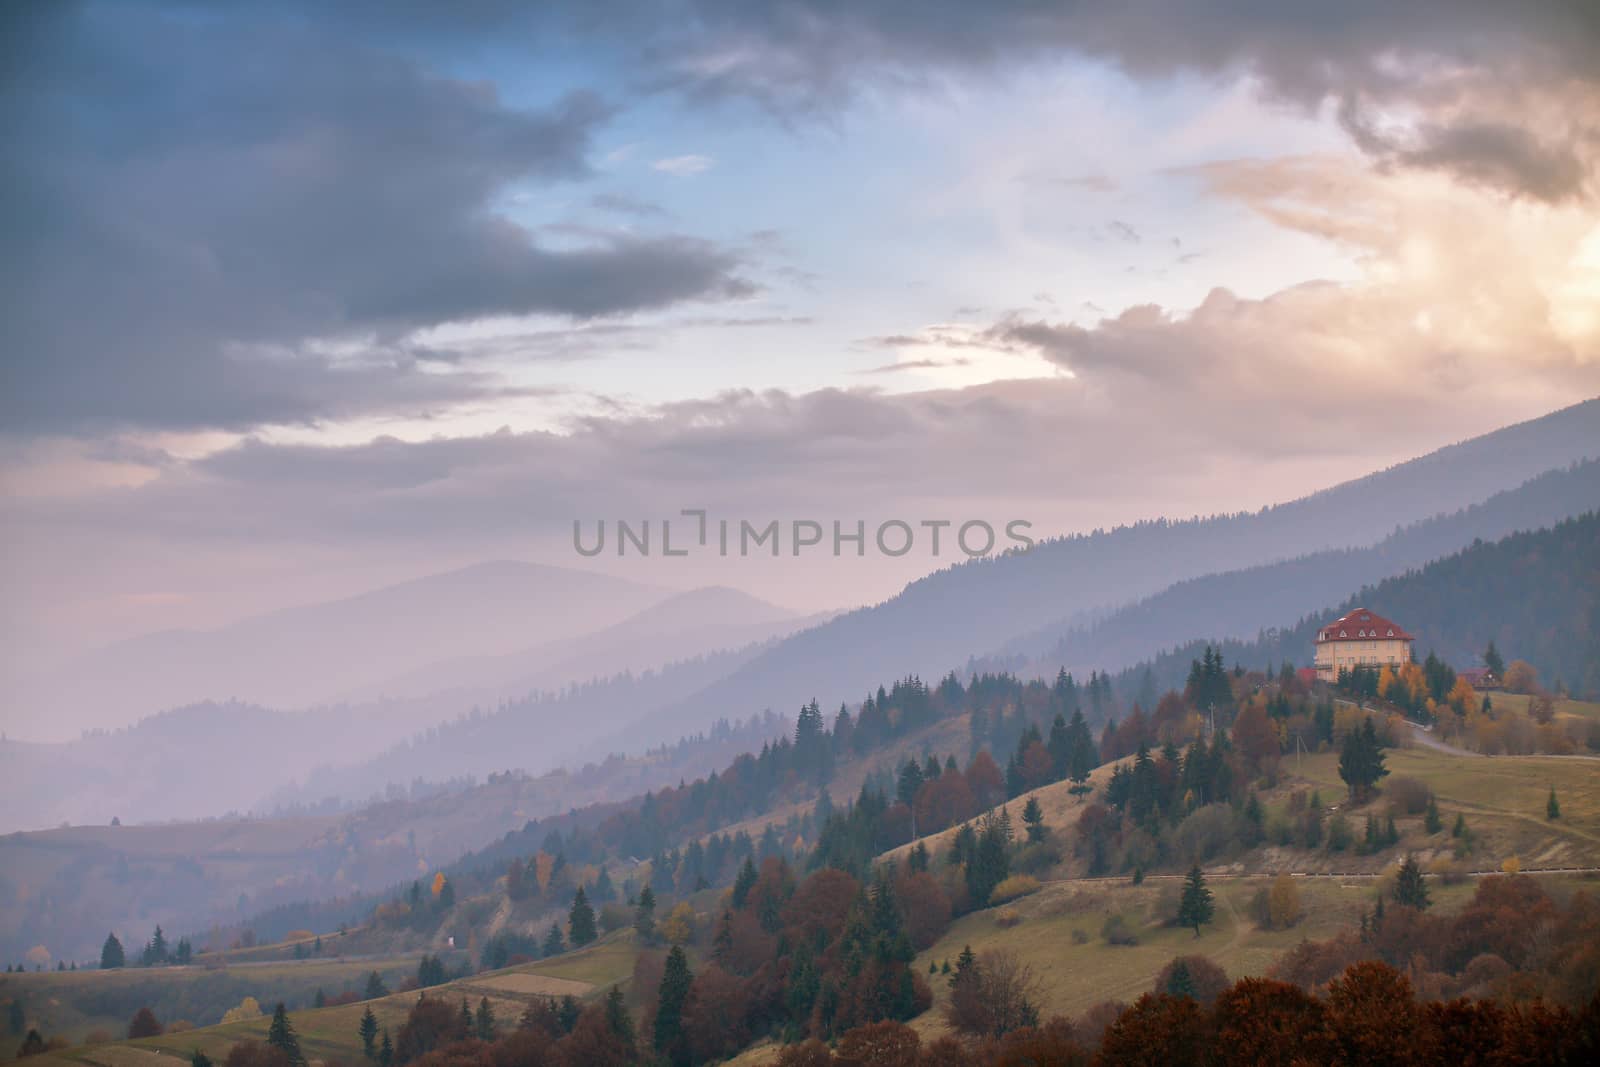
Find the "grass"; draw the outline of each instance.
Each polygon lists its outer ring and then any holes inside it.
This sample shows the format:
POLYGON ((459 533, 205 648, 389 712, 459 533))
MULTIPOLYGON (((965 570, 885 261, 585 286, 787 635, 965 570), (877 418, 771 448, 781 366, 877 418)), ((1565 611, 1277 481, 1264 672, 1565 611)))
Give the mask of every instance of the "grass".
MULTIPOLYGON (((496 983, 507 975, 526 975, 561 980, 561 984, 548 986, 551 990, 572 988, 566 983, 580 983, 584 997, 594 997, 631 977, 637 952, 630 929, 606 936, 593 945, 548 959, 472 976, 429 989, 426 995, 458 1000, 464 997, 475 1010, 481 997, 489 998, 501 1028, 513 1027, 523 1009, 536 995, 537 982, 496 983)), ((263 999, 265 1014, 253 1020, 201 1028, 155 1038, 72 1047, 44 1059, 108 1067, 175 1067, 178 1060, 186 1062, 197 1048, 219 1064, 235 1042, 247 1039, 264 1040, 270 1020, 270 1005, 263 999)), ((357 1029, 364 1011, 370 1006, 382 1028, 396 1034, 419 995, 414 990, 353 1004, 291 1012, 291 1019, 308 1060, 360 1062, 363 1056, 357 1029)), ((366 962, 362 975, 373 967, 366 962)))
MULTIPOLYGON (((416 971, 417 955, 394 956, 378 960, 325 958, 291 962, 231 963, 226 967, 202 966, 46 972, 4 976, 0 981, 0 999, 22 998, 29 1025, 50 1036, 63 1036, 79 1044, 98 1029, 120 1036, 138 1005, 153 1006, 162 1022, 215 1020, 221 1012, 251 995, 268 1006, 282 999, 292 1004, 308 1002, 317 987, 330 995, 363 988, 369 974, 376 969, 391 988, 416 971)), ((0 1049, 0 1058, 11 1058, 16 1046, 8 1041, 0 1049)))
MULTIPOLYGON (((1051 883, 1038 893, 1007 906, 1023 920, 1009 929, 996 925, 994 910, 973 913, 958 920, 934 946, 918 956, 915 965, 935 990, 935 1008, 913 1022, 926 1039, 944 1031, 942 1009, 949 995, 943 974, 928 975, 929 963, 954 962, 967 944, 978 954, 995 949, 1010 950, 1031 967, 1041 983, 1041 1014, 1075 1016, 1104 1000, 1132 1001, 1151 988, 1157 973, 1176 955, 1201 954, 1213 959, 1232 978, 1265 974, 1283 953, 1304 939, 1322 939, 1357 923, 1363 909, 1371 909, 1378 888, 1375 879, 1296 879, 1305 918, 1288 930, 1258 929, 1248 915, 1252 896, 1271 881, 1265 877, 1211 877, 1208 881, 1216 899, 1215 919, 1199 935, 1166 924, 1176 908, 1178 878, 1149 878, 1139 887, 1127 881, 1079 880, 1051 883), (1099 937, 1102 926, 1111 915, 1120 915, 1138 933, 1139 945, 1114 947, 1099 937)), ((1435 911, 1446 913, 1463 908, 1475 890, 1471 882, 1450 886, 1429 882, 1435 911)), ((1593 879, 1564 875, 1565 879, 1593 886, 1593 879)))
MULTIPOLYGON (((1600 866, 1600 766, 1588 760, 1533 756, 1460 757, 1420 748, 1386 750, 1386 764, 1392 777, 1404 776, 1423 780, 1436 795, 1447 832, 1430 839, 1421 834, 1420 817, 1400 818, 1406 845, 1421 850, 1450 848, 1448 832, 1457 812, 1464 815, 1477 840, 1471 866, 1490 870, 1509 857, 1518 857, 1524 867, 1600 866), (1561 819, 1546 819, 1546 803, 1552 785, 1560 802, 1561 819)), ((1325 802, 1344 802, 1345 790, 1337 771, 1337 756, 1329 752, 1305 758, 1299 776, 1320 791, 1325 802)), ((1358 833, 1366 810, 1386 811, 1381 795, 1375 804, 1349 812, 1358 833)))

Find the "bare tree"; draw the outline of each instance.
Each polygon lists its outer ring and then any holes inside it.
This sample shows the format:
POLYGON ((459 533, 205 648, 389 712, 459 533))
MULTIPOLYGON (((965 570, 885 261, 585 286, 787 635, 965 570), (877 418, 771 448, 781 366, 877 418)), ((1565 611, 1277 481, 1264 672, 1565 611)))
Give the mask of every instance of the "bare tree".
POLYGON ((1013 952, 1006 950, 990 950, 979 956, 971 968, 954 981, 947 1017, 952 1026, 961 1031, 998 1037, 1021 1027, 1037 1025, 1041 984, 1031 968, 1013 952))

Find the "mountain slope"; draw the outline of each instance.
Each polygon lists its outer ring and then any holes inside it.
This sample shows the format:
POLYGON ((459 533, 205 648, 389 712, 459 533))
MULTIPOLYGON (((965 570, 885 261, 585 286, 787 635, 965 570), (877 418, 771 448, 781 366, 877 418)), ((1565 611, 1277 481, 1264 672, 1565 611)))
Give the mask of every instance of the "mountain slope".
POLYGON ((234 697, 277 707, 304 707, 380 680, 423 661, 471 655, 508 653, 533 644, 568 638, 614 624, 663 599, 670 591, 600 574, 512 561, 493 561, 418 579, 348 598, 282 610, 209 631, 167 631, 125 641, 97 651, 42 684, 31 699, 45 707, 72 708, 85 720, 116 727, 163 708, 234 697))
POLYGON ((1421 660, 1431 651, 1458 669, 1476 665, 1491 639, 1507 660, 1526 659, 1546 684, 1563 683, 1579 698, 1600 696, 1600 512, 1592 512, 1545 529, 1517 533, 1493 542, 1477 543, 1458 553, 1364 589, 1334 606, 1250 641, 1191 641, 1125 673, 1119 683, 1130 692, 1148 666, 1158 689, 1181 687, 1190 665, 1207 642, 1220 645, 1227 661, 1253 668, 1273 668, 1286 660, 1304 666, 1312 660, 1315 630, 1352 609, 1363 606, 1400 623, 1415 635, 1414 654, 1421 660))
POLYGON ((672 707, 638 720, 622 734, 640 740, 670 737, 713 719, 767 707, 786 708, 813 695, 828 706, 860 696, 887 675, 915 671, 931 677, 965 662, 976 648, 994 648, 1056 620, 1124 605, 1184 580, 1326 550, 1372 545, 1396 527, 1468 506, 1548 470, 1600 455, 1600 398, 1537 419, 1502 429, 1325 491, 1260 512, 1178 522, 1162 520, 1040 543, 1028 551, 963 563, 914 582, 894 598, 790 637, 707 689, 672 707))
POLYGON ((344 696, 353 701, 398 694, 428 694, 454 690, 465 694, 470 702, 488 703, 523 697, 532 692, 553 690, 572 683, 629 671, 638 672, 723 649, 739 648, 784 634, 817 619, 805 617, 729 587, 707 587, 672 595, 611 626, 593 632, 570 636, 506 653, 453 658, 430 662, 344 696))
POLYGON ((1030 662, 1029 673, 1050 677, 1061 667, 1083 676, 1093 669, 1115 671, 1149 656, 1151 650, 1176 645, 1201 632, 1215 638, 1247 639, 1258 634, 1267 622, 1301 617, 1362 588, 1460 550, 1476 540, 1497 540, 1519 530, 1544 527, 1600 507, 1600 462, 1592 461, 1546 474, 1452 515, 1426 520, 1398 531, 1371 548, 1321 552, 1293 560, 1188 580, 1084 628, 1065 622, 1007 644, 1001 656, 1026 654, 1030 662))

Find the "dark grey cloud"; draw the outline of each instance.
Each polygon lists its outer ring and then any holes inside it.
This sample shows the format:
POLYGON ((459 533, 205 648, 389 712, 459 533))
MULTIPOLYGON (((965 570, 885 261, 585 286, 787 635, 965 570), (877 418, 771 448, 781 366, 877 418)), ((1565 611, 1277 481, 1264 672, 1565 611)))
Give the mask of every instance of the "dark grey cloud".
POLYGON ((1348 102, 1339 110, 1341 123, 1361 149, 1381 162, 1396 165, 1448 171, 1465 180, 1492 188, 1517 190, 1543 201, 1557 202, 1580 195, 1587 179, 1587 169, 1569 143, 1547 143, 1523 126, 1511 123, 1470 119, 1454 122, 1426 122, 1403 134, 1386 132, 1354 103, 1348 102))
MULTIPOLYGON (((649 88, 675 91, 697 100, 749 99, 785 117, 836 110, 863 93, 889 86, 927 88, 952 75, 996 75, 1074 55, 1107 59, 1136 78, 1249 74, 1268 96, 1309 110, 1333 99, 1345 113, 1416 108, 1421 117, 1403 145, 1353 127, 1357 140, 1383 162, 1439 170, 1537 199, 1558 200, 1578 195, 1594 161, 1568 129, 1528 130, 1498 111, 1512 89, 1563 92, 1569 83, 1600 83, 1600 7, 1591 0, 1562 0, 1525 4, 1488 0, 1351 0, 1341 4, 1265 3, 1255 0, 1135 0, 1114 4, 1040 3, 1033 0, 791 0, 782 4, 718 0, 617 0, 599 7, 584 3, 522 5, 506 0, 449 7, 414 0, 410 3, 341 5, 343 17, 374 22, 380 12, 388 33, 481 33, 491 26, 531 40, 555 33, 585 43, 649 88)), ((1591 113, 1582 122, 1592 134, 1596 117, 1591 113)))
POLYGON ((447 404, 502 391, 489 374, 424 372, 446 353, 408 352, 398 339, 416 327, 503 314, 545 313, 587 320, 748 293, 735 252, 685 236, 609 234, 549 247, 499 210, 499 198, 516 183, 582 180, 592 136, 612 108, 592 92, 570 92, 537 109, 510 105, 490 85, 444 76, 414 58, 372 49, 357 35, 235 8, 226 14, 157 5, 8 5, 0 130, 7 144, 0 166, 0 227, 7 233, 0 312, 8 326, 0 376, 0 416, 13 430, 55 429, 96 423, 180 428, 237 427, 447 404))

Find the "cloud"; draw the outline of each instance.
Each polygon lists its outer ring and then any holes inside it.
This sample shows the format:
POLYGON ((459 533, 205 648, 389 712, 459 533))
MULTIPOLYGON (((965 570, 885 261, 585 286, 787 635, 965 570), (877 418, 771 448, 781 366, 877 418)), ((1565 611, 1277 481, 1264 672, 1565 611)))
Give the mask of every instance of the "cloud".
POLYGON ((1107 224, 1107 230, 1115 237, 1126 242, 1136 244, 1141 242, 1141 237, 1138 231, 1132 226, 1120 220, 1113 220, 1107 224))
POLYGON ((593 93, 573 92, 539 109, 509 105, 490 85, 454 79, 350 37, 243 9, 224 19, 195 19, 154 7, 89 4, 10 20, 16 34, 0 115, 8 147, 3 164, 7 278, 0 304, 9 331, 0 374, 0 416, 14 432, 101 426, 242 428, 497 397, 504 387, 491 374, 438 373, 439 361, 406 349, 407 332, 447 322, 530 313, 586 320, 750 294, 737 254, 693 237, 610 235, 552 246, 496 209, 497 198, 515 183, 583 180, 593 135, 613 109, 593 93))
POLYGON ((969 365, 970 360, 962 357, 949 359, 915 359, 886 364, 854 372, 859 375, 872 375, 895 374, 906 371, 936 369, 969 365))
POLYGON ((693 177, 710 169, 714 164, 714 160, 704 155, 690 154, 656 160, 652 165, 652 169, 678 177, 693 177))
MULTIPOLYGON (((1262 4, 1241 0, 1042 5, 1022 0, 977 4, 948 0, 909 5, 883 3, 844 5, 811 0, 776 5, 687 0, 668 18, 653 4, 611 4, 605 24, 579 23, 583 31, 638 44, 632 59, 652 87, 673 89, 695 100, 751 99, 784 116, 836 112, 860 96, 885 89, 926 90, 954 77, 997 77, 1028 67, 1080 56, 1109 61, 1137 80, 1186 76, 1250 78, 1266 97, 1314 113, 1330 100, 1337 104, 1356 142, 1383 164, 1440 171, 1546 202, 1593 192, 1600 114, 1600 10, 1589 0, 1560 0, 1532 5, 1426 0, 1401 5, 1365 0, 1338 5, 1262 4), (1376 113, 1402 128, 1374 131, 1368 117, 1376 113), (1541 118, 1529 129, 1528 109, 1537 108, 1541 118)), ((1100 188, 1092 175, 1083 188, 1100 188)))
POLYGON ((658 204, 621 194, 613 193, 600 193, 590 198, 590 206, 595 209, 638 218, 653 218, 664 217, 670 214, 658 204))

